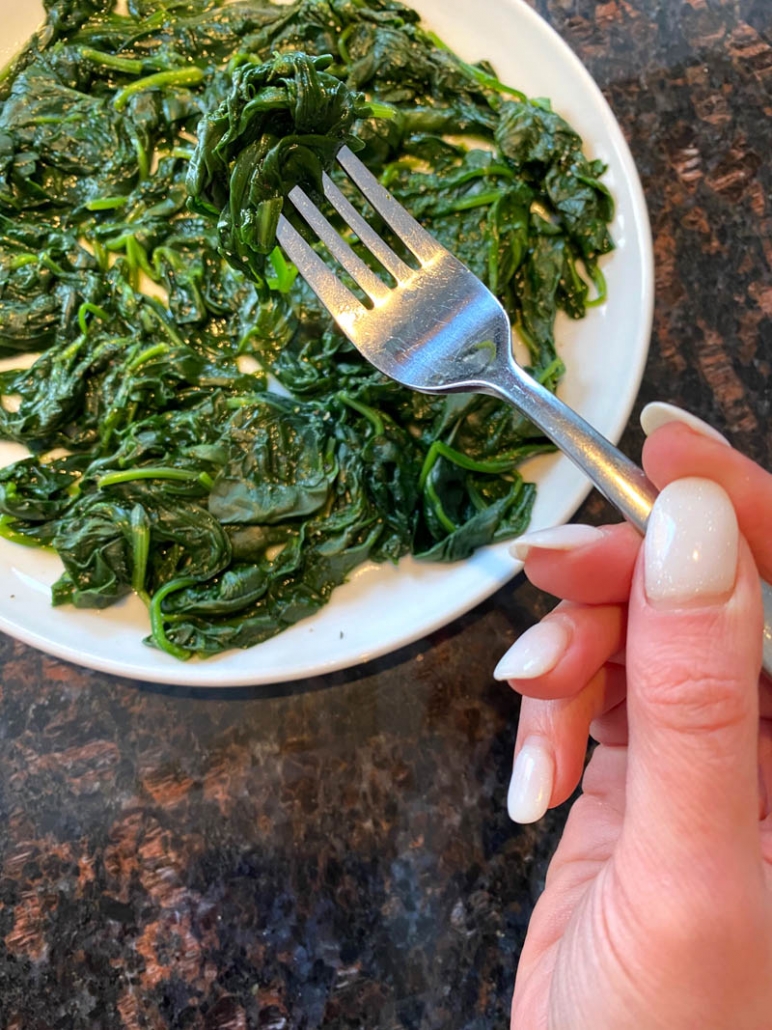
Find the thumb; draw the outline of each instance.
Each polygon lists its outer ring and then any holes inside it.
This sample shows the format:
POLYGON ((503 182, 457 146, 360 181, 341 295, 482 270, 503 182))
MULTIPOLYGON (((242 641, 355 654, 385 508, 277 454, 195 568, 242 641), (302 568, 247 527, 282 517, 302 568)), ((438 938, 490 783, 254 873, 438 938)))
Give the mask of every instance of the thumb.
POLYGON ((627 656, 629 739, 626 829, 629 821, 632 839, 653 836, 663 859, 690 863, 711 856, 715 860, 759 853, 758 682, 761 660, 762 620, 759 578, 749 549, 739 533, 735 512, 726 491, 709 479, 686 478, 669 483, 655 502, 636 570, 629 611, 627 656))

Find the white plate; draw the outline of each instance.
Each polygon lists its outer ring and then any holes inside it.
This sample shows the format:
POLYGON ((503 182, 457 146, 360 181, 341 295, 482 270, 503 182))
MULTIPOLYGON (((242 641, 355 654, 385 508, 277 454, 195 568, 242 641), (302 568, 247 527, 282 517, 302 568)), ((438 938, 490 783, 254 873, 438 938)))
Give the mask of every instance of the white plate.
MULTIPOLYGON (((49 587, 60 574, 60 562, 52 556, 0 540, 0 629, 40 649, 79 664, 124 676, 161 683, 219 687, 262 684, 302 678, 350 666, 396 649, 451 621, 493 593, 519 570, 504 544, 484 549, 465 562, 449 566, 425 565, 406 558, 395 568, 370 564, 361 567, 318 614, 255 648, 184 664, 141 643, 149 628, 143 605, 135 598, 102 612, 49 607, 49 587)), ((601 157, 610 167, 605 180, 615 197, 617 214, 611 230, 618 249, 602 265, 608 282, 608 302, 577 323, 562 318, 557 329, 558 346, 568 370, 559 395, 609 438, 618 440, 628 419, 640 383, 648 347, 653 305, 653 268, 649 225, 641 186, 623 135, 600 91, 574 55, 550 27, 521 0, 414 0, 414 5, 434 31, 467 60, 489 59, 503 80, 533 96, 546 96, 581 134, 590 157, 601 157)), ((587 480, 565 458, 555 455, 534 462, 528 474, 540 484, 532 524, 536 529, 568 520, 589 491, 587 480)), ((5 41, 0 48, 0 65, 38 25, 43 14, 39 0, 0 0, 5 41)), ((0 466, 20 456, 20 448, 0 443, 0 466)))

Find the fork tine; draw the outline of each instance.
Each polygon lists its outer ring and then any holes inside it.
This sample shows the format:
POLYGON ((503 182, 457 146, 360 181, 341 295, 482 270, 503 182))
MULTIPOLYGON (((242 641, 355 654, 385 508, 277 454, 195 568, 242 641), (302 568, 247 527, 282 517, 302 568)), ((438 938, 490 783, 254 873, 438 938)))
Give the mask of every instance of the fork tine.
POLYGON ((355 280, 364 291, 375 301, 385 301, 391 290, 358 256, 349 245, 339 234, 303 190, 296 185, 288 194, 289 199, 339 263, 355 280))
POLYGON ((296 266, 299 272, 346 334, 350 336, 350 329, 367 310, 361 303, 327 266, 319 256, 295 229, 283 214, 279 216, 276 234, 277 238, 291 260, 296 266))
POLYGON ((338 151, 337 160, 358 187, 374 209, 386 222, 422 263, 429 263, 445 250, 390 194, 355 156, 348 147, 344 146, 338 151))
POLYGON ((375 231, 333 182, 327 174, 323 172, 323 188, 325 196, 357 236, 388 272, 399 282, 406 282, 414 273, 375 231))

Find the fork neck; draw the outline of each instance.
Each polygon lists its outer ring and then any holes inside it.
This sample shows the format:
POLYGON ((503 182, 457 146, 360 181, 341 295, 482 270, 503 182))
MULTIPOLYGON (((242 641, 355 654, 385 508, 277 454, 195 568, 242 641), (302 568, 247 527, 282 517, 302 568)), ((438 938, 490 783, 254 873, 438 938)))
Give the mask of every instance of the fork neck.
POLYGON ((589 477, 595 486, 639 532, 644 533, 653 502, 657 495, 656 489, 637 465, 624 455, 586 421, 511 360, 499 363, 496 376, 486 382, 486 391, 510 402, 532 422, 589 477))

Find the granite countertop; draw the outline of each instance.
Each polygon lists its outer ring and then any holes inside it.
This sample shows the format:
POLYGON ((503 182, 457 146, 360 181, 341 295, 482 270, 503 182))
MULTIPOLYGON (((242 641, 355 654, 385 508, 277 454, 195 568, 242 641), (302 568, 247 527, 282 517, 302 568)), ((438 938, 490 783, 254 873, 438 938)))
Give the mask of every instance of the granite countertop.
MULTIPOLYGON (((168 1028, 304 1030, 495 1030, 506 1026, 519 949, 566 811, 551 812, 536 828, 516 828, 506 817, 505 802, 517 716, 517 699, 490 677, 496 658, 553 603, 519 579, 468 615, 417 644, 355 670, 269 690, 235 691, 227 698, 136 683, 82 670, 0 636, 0 1026, 5 1030, 164 1030, 168 1028)), ((534 4, 578 53, 601 86, 629 139, 650 207, 656 259, 657 302, 651 351, 639 402, 667 398, 706 418, 749 455, 771 467, 772 243, 772 7, 767 0, 539 0, 534 4)), ((591 522, 617 521, 605 502, 593 494, 578 517, 591 522)), ((643 441, 635 419, 622 443, 635 456, 643 441)))

